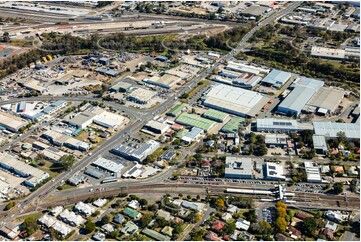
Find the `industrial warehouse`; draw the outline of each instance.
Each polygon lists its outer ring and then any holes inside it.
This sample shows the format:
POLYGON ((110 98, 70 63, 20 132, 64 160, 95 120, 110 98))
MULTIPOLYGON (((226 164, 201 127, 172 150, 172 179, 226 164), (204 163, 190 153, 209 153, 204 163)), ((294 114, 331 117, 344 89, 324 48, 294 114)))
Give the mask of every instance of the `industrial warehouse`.
POLYGON ((239 116, 246 117, 254 117, 268 101, 270 99, 261 94, 248 90, 235 87, 228 86, 223 84, 219 84, 214 86, 205 96, 203 102, 204 106, 216 109, 225 112, 239 116))
POLYGON ((318 80, 307 78, 302 78, 295 83, 295 87, 287 97, 279 104, 278 108, 278 112, 291 116, 298 116, 302 110, 309 101, 314 95, 324 84, 324 82, 318 80))
POLYGON ((0 199, 1 208, 0 239, 16 241, 163 241, 359 241, 360 181, 360 108, 359 71, 360 29, 359 2, 262 1, 86 1, 4 2, 0 4, 3 38, 0 48, 1 61, 0 104, 0 199), (62 48, 61 55, 51 54, 57 46, 62 48))

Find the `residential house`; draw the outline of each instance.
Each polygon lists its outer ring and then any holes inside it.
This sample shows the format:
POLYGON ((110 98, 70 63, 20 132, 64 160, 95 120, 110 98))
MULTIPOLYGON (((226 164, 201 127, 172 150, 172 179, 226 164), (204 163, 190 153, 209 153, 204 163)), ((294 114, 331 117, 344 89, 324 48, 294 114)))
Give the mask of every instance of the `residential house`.
POLYGON ((219 220, 217 220, 213 223, 212 228, 213 230, 218 231, 222 230, 224 228, 225 224, 225 223, 219 220))
POLYGON ((122 224, 123 223, 125 219, 123 215, 121 214, 117 214, 113 219, 114 222, 120 224, 122 224))
POLYGON ((222 216, 222 220, 225 221, 229 221, 227 220, 232 219, 232 215, 229 213, 224 213, 222 216))
POLYGON ((101 227, 101 231, 106 234, 108 234, 115 231, 115 230, 114 226, 108 223, 109 224, 106 224, 101 227))
POLYGON ((325 226, 325 228, 330 229, 334 231, 336 231, 338 227, 338 223, 337 225, 336 223, 332 221, 328 221, 325 226))
POLYGON ((124 226, 121 231, 124 234, 132 235, 138 231, 139 227, 131 221, 128 221, 124 226))
POLYGON ((135 210, 139 208, 140 207, 140 203, 136 200, 134 200, 130 201, 130 202, 127 206, 135 210))
POLYGON ((313 217, 313 215, 306 213, 302 211, 299 211, 294 215, 300 219, 302 219, 302 220, 309 217, 313 217))
POLYGON ((205 235, 205 239, 209 241, 224 241, 220 238, 219 238, 217 234, 211 231, 207 231, 209 232, 205 235))
POLYGON ((104 241, 106 236, 105 234, 100 232, 96 232, 92 237, 93 240, 98 241, 104 241))
POLYGON ((174 230, 173 228, 169 226, 165 226, 161 231, 161 233, 167 236, 172 237, 173 235, 173 230, 174 230))
POLYGON ((288 226, 287 230, 289 233, 291 238, 296 239, 297 239, 301 238, 301 234, 302 236, 301 232, 294 227, 292 226, 288 226))
POLYGON ((124 214, 133 219, 138 219, 142 216, 141 213, 140 213, 135 210, 131 208, 128 207, 124 209, 123 212, 124 214))
POLYGON ((333 240, 334 238, 334 231, 331 229, 326 228, 322 230, 322 234, 325 235, 328 239, 333 240))
POLYGON ((239 218, 238 220, 237 218, 236 225, 235 223, 237 229, 241 229, 246 231, 248 230, 250 226, 250 222, 241 218, 239 218))

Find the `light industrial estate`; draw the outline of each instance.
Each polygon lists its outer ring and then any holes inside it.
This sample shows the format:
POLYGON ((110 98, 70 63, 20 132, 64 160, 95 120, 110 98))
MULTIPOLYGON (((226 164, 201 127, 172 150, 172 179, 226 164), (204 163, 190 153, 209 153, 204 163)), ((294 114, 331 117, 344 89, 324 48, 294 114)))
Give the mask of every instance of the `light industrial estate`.
POLYGON ((338 1, 49 1, 31 2, 7 1, 0 4, 1 39, 0 56, 0 240, 59 241, 306 241, 360 241, 360 236, 360 24, 359 3, 338 1))

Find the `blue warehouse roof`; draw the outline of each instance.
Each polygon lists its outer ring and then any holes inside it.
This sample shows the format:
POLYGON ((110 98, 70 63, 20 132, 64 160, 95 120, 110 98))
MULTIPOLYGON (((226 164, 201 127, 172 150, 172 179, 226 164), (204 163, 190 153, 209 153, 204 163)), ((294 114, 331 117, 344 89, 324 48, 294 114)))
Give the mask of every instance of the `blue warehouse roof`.
POLYGON ((262 80, 262 82, 277 86, 281 86, 287 82, 291 77, 292 76, 291 73, 278 70, 274 69, 262 80))

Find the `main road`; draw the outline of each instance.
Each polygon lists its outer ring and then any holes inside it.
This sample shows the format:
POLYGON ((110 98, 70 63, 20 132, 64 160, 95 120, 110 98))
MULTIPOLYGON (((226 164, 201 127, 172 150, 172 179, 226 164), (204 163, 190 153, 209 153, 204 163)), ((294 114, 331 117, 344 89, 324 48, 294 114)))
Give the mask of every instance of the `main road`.
MULTIPOLYGON (((69 170, 60 174, 50 182, 45 184, 32 193, 23 201, 17 206, 6 212, 7 216, 11 215, 18 214, 25 210, 37 199, 44 199, 67 179, 68 179, 93 161, 99 156, 109 151, 116 144, 123 140, 125 136, 138 129, 152 119, 155 113, 161 113, 165 111, 176 102, 176 98, 169 98, 165 102, 148 112, 140 118, 126 126, 123 130, 104 142, 102 146, 93 151, 93 153, 77 163, 69 170)), ((244 45, 257 30, 274 20, 292 11, 302 3, 300 1, 295 3, 290 3, 288 7, 280 12, 274 13, 261 22, 243 37, 237 48, 228 53, 226 56, 220 59, 214 64, 201 72, 198 76, 191 80, 191 84, 181 89, 175 96, 175 97, 193 88, 203 79, 219 66, 222 62, 230 60, 234 55, 243 50, 244 45)))

